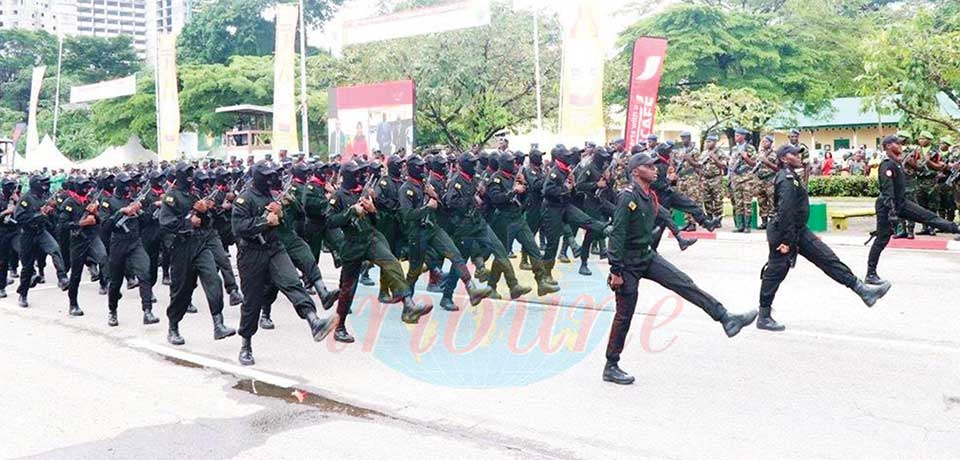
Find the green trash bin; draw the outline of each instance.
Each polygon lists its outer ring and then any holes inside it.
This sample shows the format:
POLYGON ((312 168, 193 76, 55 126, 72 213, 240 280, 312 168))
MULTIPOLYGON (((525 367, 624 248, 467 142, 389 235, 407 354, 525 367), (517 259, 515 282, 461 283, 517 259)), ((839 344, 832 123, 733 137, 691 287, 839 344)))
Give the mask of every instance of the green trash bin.
POLYGON ((685 217, 685 213, 679 210, 675 209, 672 212, 672 216, 675 223, 678 227, 682 229, 686 224, 685 217))
MULTIPOLYGON (((821 200, 810 200, 810 213, 807 224, 808 228, 814 232, 824 232, 828 230, 827 221, 827 203, 821 200)), ((758 204, 755 199, 752 203, 752 228, 757 229, 759 225, 758 204)))

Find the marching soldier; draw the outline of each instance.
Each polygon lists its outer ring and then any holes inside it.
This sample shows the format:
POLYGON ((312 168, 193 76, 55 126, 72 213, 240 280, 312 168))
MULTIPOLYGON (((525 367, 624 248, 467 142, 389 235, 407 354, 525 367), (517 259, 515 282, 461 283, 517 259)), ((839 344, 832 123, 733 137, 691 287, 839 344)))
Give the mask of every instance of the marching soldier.
POLYGON ((616 311, 610 333, 606 354, 607 361, 603 373, 603 380, 624 385, 634 383, 634 378, 619 368, 618 364, 632 320, 638 298, 638 284, 640 279, 646 278, 661 285, 701 308, 714 320, 721 323, 727 336, 732 337, 738 334, 743 327, 752 323, 758 314, 755 310, 735 315, 728 313, 721 303, 698 287, 688 276, 659 255, 651 248, 652 232, 659 209, 658 196, 652 186, 658 174, 654 159, 645 153, 639 153, 630 158, 627 168, 632 181, 620 193, 614 216, 608 249, 608 259, 610 263, 609 287, 614 291, 616 299, 616 311))
POLYGON ((229 302, 231 306, 241 305, 242 301, 242 295, 230 262, 229 256, 223 244, 218 231, 215 227, 218 214, 224 213, 221 207, 224 194, 215 188, 213 177, 205 171, 197 170, 194 174, 194 187, 198 192, 207 195, 205 201, 211 203, 210 209, 203 215, 210 223, 197 230, 205 236, 205 243, 213 255, 223 281, 223 285, 229 296, 229 302), (218 196, 222 199, 217 200, 218 196))
MULTIPOLYGON (((608 185, 605 176, 606 169, 611 158, 608 152, 602 147, 598 149, 593 147, 594 155, 576 172, 575 183, 575 193, 581 197, 582 207, 578 206, 587 216, 596 221, 606 223, 608 220, 603 211, 603 206, 599 196, 608 185)), ((598 243, 603 240, 603 235, 592 234, 588 229, 580 254, 581 264, 579 271, 581 275, 589 276, 592 274, 587 265, 588 259, 591 253, 591 248, 587 241, 598 243)))
POLYGON ((543 264, 543 256, 532 232, 523 216, 523 201, 526 197, 528 188, 522 175, 517 174, 514 156, 509 151, 499 157, 500 171, 493 177, 488 193, 488 197, 495 210, 493 217, 493 228, 502 243, 516 239, 520 244, 524 254, 528 255, 530 264, 537 284, 538 296, 544 296, 559 291, 559 286, 549 278, 545 272, 543 264))
POLYGON ((759 297, 760 307, 760 317, 757 323, 757 328, 773 331, 781 331, 786 328, 771 317, 772 304, 780 285, 796 262, 797 256, 803 256, 835 281, 854 291, 868 307, 872 306, 890 290, 890 284, 886 283, 876 286, 865 283, 858 279, 830 248, 808 229, 807 222, 809 215, 809 197, 796 170, 803 167, 800 149, 788 143, 779 147, 776 152, 779 164, 782 165, 775 180, 776 214, 766 231, 769 251, 768 261, 761 273, 762 280, 759 297))
POLYGON ((78 303, 78 291, 85 262, 89 261, 98 266, 100 276, 106 276, 106 251, 100 238, 101 233, 100 224, 101 220, 100 211, 105 205, 109 206, 107 200, 113 195, 108 195, 101 203, 92 197, 95 185, 93 181, 82 177, 76 180, 75 191, 66 199, 60 212, 59 220, 71 229, 70 248, 69 246, 71 264, 68 291, 68 296, 70 304, 69 315, 74 316, 80 316, 84 314, 78 303))
POLYGON ((159 322, 152 312, 153 294, 149 270, 150 260, 144 248, 140 230, 142 204, 140 200, 139 184, 128 173, 120 173, 116 178, 115 194, 103 200, 101 207, 102 222, 110 237, 108 241, 110 247, 107 273, 109 281, 108 304, 108 325, 112 327, 118 325, 117 313, 119 300, 122 296, 120 290, 125 275, 136 278, 140 296, 143 315, 143 325, 155 324, 159 322))
MULTIPOLYGON (((526 186, 526 197, 523 201, 524 207, 524 217, 528 227, 532 233, 540 237, 540 241, 544 241, 541 231, 543 200, 543 188, 544 178, 542 154, 538 149, 532 149, 529 154, 528 165, 523 169, 522 173, 526 186)), ((523 251, 521 259, 520 268, 526 270, 531 270, 532 266, 529 261, 529 256, 523 251)))
POLYGON ((416 324, 420 318, 432 311, 432 305, 420 305, 413 301, 411 291, 404 278, 402 267, 390 250, 385 238, 375 227, 377 209, 372 200, 365 192, 369 193, 370 184, 367 175, 366 168, 351 160, 341 168, 342 184, 330 202, 332 213, 327 220, 329 226, 343 229, 345 238, 341 254, 343 264, 340 274, 340 294, 337 308, 338 322, 334 337, 337 342, 352 343, 355 339, 345 328, 345 321, 351 307, 356 290, 358 279, 365 261, 378 265, 381 271, 381 280, 386 284, 392 298, 400 298, 403 305, 402 322, 416 324))
POLYGON ((17 195, 17 182, 11 178, 5 176, 2 180, 2 189, 0 189, 0 220, 0 298, 7 298, 6 288, 8 284, 8 271, 10 267, 9 263, 14 254, 13 247, 13 241, 17 233, 17 223, 13 216, 18 204, 19 197, 17 195))
POLYGON ((774 199, 774 180, 778 171, 776 153, 773 148, 773 137, 767 134, 761 142, 759 154, 756 159, 757 163, 755 167, 756 174, 756 195, 758 202, 758 213, 761 219, 758 229, 763 230, 767 228, 769 219, 775 214, 774 199))
POLYGON ((318 318, 315 305, 301 283, 298 273, 280 240, 277 230, 284 216, 283 207, 272 194, 281 190, 280 169, 275 163, 268 161, 259 161, 252 168, 252 187, 247 188, 233 203, 231 218, 232 228, 238 239, 238 254, 237 263, 245 298, 241 308, 240 333, 242 344, 238 359, 241 365, 253 365, 252 337, 257 331, 261 308, 270 306, 275 300, 278 292, 282 292, 292 304, 299 317, 308 323, 313 339, 318 342, 325 338, 337 322, 337 316, 318 318))
POLYGON ((24 308, 28 306, 28 290, 35 286, 39 280, 36 275, 34 266, 36 261, 49 255, 52 260, 58 276, 58 287, 65 292, 69 288, 69 283, 66 273, 67 269, 60 254, 60 249, 48 230, 50 224, 49 217, 55 210, 54 203, 48 199, 50 183, 48 176, 32 175, 29 180, 30 189, 19 198, 19 204, 14 214, 14 220, 20 225, 19 243, 21 263, 20 283, 17 290, 19 295, 18 305, 24 308))
POLYGON ((733 197, 734 219, 736 228, 733 232, 740 233, 750 233, 752 224, 752 213, 751 204, 755 195, 756 177, 752 170, 756 164, 756 149, 747 140, 750 132, 739 127, 735 132, 735 145, 731 147, 730 162, 731 189, 733 197))
POLYGON ((903 150, 901 138, 897 136, 888 136, 883 139, 882 145, 886 153, 886 157, 881 163, 878 176, 880 194, 876 202, 876 212, 877 225, 876 230, 871 234, 875 239, 869 253, 866 282, 870 284, 882 285, 886 284, 877 274, 879 259, 890 239, 893 232, 894 223, 899 219, 906 219, 913 222, 919 222, 948 233, 959 233, 960 229, 955 222, 945 220, 911 200, 907 191, 907 176, 901 163, 901 157, 903 150))
POLYGON ((185 341, 179 331, 179 324, 188 309, 198 278, 205 292, 214 327, 214 339, 218 340, 234 335, 236 330, 225 326, 223 320, 223 286, 216 261, 209 244, 212 222, 208 213, 213 207, 212 201, 202 199, 193 188, 194 166, 182 161, 175 166, 175 186, 163 195, 160 216, 160 225, 163 231, 173 235, 173 250, 169 252, 172 278, 170 302, 166 312, 169 321, 168 342, 174 345, 183 345, 185 341))

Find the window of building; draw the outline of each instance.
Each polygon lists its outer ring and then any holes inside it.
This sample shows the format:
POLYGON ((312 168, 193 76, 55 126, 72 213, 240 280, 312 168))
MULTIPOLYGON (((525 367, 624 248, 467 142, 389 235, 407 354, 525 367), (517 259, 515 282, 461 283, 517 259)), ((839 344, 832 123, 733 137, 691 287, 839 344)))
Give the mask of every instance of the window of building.
POLYGON ((833 145, 833 150, 835 151, 841 149, 850 149, 850 139, 843 138, 839 138, 834 140, 833 145))

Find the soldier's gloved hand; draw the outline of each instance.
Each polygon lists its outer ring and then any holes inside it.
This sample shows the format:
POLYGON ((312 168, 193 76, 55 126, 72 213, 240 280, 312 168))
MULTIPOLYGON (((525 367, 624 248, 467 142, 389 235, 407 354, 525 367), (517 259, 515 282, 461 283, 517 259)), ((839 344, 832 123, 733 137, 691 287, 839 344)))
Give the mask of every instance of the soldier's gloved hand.
POLYGON ((611 273, 608 277, 607 283, 611 290, 616 291, 623 285, 623 279, 621 275, 613 274, 615 273, 611 273))
POLYGON ((270 226, 278 226, 279 224, 279 217, 277 214, 273 213, 268 213, 266 219, 267 225, 270 226))

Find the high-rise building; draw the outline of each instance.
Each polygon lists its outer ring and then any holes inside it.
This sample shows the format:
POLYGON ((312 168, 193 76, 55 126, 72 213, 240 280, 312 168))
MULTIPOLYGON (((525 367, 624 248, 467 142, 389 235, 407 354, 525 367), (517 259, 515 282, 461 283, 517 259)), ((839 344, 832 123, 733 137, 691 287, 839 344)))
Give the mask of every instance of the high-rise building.
POLYGON ((67 34, 76 34, 76 0, 0 0, 0 29, 14 29, 19 28, 31 30, 44 30, 52 34, 62 33, 67 34))

